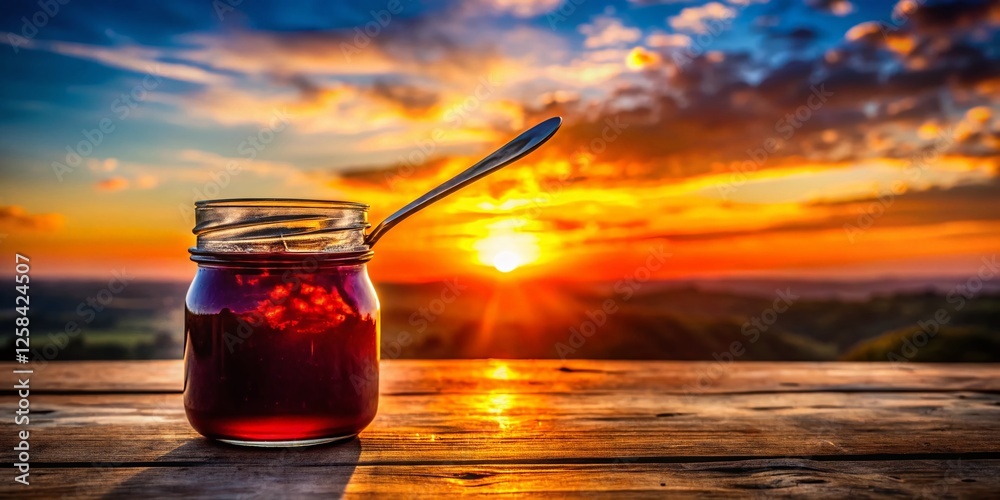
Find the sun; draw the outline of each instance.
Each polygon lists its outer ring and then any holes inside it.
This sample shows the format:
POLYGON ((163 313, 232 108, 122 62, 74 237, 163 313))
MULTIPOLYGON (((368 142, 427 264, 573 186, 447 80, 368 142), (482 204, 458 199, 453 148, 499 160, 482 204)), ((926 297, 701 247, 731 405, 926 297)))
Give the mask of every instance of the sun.
POLYGON ((532 263, 538 259, 540 251, 535 235, 520 233, 512 233, 501 235, 494 235, 478 240, 475 244, 475 249, 478 255, 478 259, 481 263, 494 268, 501 273, 509 273, 521 267, 532 263))
POLYGON ((503 273, 507 273, 512 271, 521 265, 521 257, 513 251, 506 250, 498 253, 493 257, 493 266, 499 271, 503 273))

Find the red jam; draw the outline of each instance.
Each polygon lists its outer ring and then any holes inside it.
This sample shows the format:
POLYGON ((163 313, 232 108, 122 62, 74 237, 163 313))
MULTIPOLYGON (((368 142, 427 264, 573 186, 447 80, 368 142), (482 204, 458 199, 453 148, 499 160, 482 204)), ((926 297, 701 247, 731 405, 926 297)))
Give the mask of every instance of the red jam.
POLYGON ((195 430, 208 437, 245 444, 310 444, 356 435, 373 420, 378 406, 379 304, 363 263, 328 266, 239 266, 216 262, 201 265, 187 295, 185 326, 185 374, 184 403, 188 419, 195 430))

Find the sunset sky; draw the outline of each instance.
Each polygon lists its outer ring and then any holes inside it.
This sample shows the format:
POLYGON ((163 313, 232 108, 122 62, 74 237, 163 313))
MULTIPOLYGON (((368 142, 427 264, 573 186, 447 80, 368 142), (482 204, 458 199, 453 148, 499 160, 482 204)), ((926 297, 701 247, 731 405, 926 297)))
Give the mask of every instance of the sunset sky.
POLYGON ((50 17, 34 1, 14 2, 0 14, 0 160, 0 230, 4 252, 29 254, 38 275, 104 278, 120 268, 148 278, 189 279, 196 266, 188 260, 195 199, 273 197, 351 200, 370 204, 372 224, 547 116, 561 115, 565 124, 555 139, 523 161, 409 219, 379 242, 371 276, 377 281, 413 281, 514 269, 508 276, 614 280, 634 272, 659 247, 672 254, 656 278, 756 275, 838 279, 969 275, 1000 248, 1000 1, 925 2, 748 0, 688 1, 511 0, 347 2, 235 0, 158 2, 106 2, 71 0, 50 17))

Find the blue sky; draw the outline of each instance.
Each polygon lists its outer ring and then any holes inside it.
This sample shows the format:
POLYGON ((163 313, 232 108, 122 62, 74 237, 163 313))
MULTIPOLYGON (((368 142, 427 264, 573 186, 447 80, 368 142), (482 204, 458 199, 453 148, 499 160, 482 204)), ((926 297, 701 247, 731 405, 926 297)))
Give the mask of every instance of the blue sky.
MULTIPOLYGON (((347 32, 373 21, 372 10, 385 10, 389 3, 243 1, 238 3, 189 1, 142 3, 75 0, 64 5, 39 29, 35 39, 112 50, 133 47, 162 49, 163 55, 152 59, 172 61, 171 52, 194 46, 189 39, 197 35, 221 38, 233 33, 289 34, 347 32)), ((53 50, 21 48, 0 51, 1 62, 13 77, 1 81, 4 134, 0 145, 10 158, 36 158, 39 150, 56 150, 105 113, 116 95, 131 88, 143 72, 53 50)), ((501 34, 525 27, 567 41, 562 58, 578 57, 586 38, 580 28, 599 19, 615 19, 631 29, 639 29, 645 34, 678 32, 671 29, 668 21, 699 2, 556 2, 557 8, 525 7, 532 15, 522 14, 514 1, 509 8, 470 3, 405 1, 393 19, 423 25, 465 24, 501 34), (476 12, 455 14, 456 10, 476 12)), ((820 53, 840 43, 849 27, 868 19, 889 19, 892 2, 868 2, 853 4, 852 13, 842 16, 824 14, 822 9, 797 2, 753 3, 731 6, 739 14, 719 36, 711 36, 706 49, 727 52, 749 51, 760 60, 776 64, 802 53, 820 53), (792 52, 784 36, 797 29, 813 30, 815 37, 805 49, 792 52)), ((153 117, 122 132, 156 137, 162 146, 226 141, 224 132, 211 139, 186 127, 187 123, 167 125, 153 117)), ((22 35, 24 20, 41 11, 35 2, 18 2, 0 18, 0 31, 22 35)), ((155 92, 182 96, 205 87, 202 83, 167 77, 155 92)), ((139 155, 144 148, 127 148, 134 138, 128 137, 101 148, 106 155, 139 155)), ((336 75, 347 81, 371 81, 372 75, 336 75)), ((169 105, 145 101, 141 107, 170 112, 169 105)), ((210 69, 203 61, 172 59, 197 68, 210 69)), ((467 43, 461 38, 476 29, 458 30, 451 43, 467 43)), ((552 47, 527 43, 524 50, 541 53, 552 47)), ((243 84, 255 86, 259 83, 243 80, 243 84)))
MULTIPOLYGON (((1000 208, 997 181, 1000 5, 996 1, 688 0, 597 2, 593 1, 515 0, 350 2, 254 1, 105 2, 52 0, 47 14, 37 2, 14 2, 0 17, 0 61, 7 75, 0 83, 0 221, 17 243, 31 241, 73 270, 86 269, 109 239, 124 248, 121 258, 147 271, 175 273, 192 226, 184 207, 203 197, 304 197, 366 201, 381 216, 531 124, 558 113, 567 121, 559 136, 522 168, 509 170, 411 223, 410 248, 387 242, 386 253, 429 255, 455 245, 481 262, 512 241, 544 262, 546 254, 594 243, 596 256, 623 252, 621 241, 673 240, 690 246, 692 273, 800 272, 860 275, 880 266, 904 275, 922 269, 958 272, 978 255, 996 248, 1000 208), (733 245, 754 248, 793 237, 826 242, 813 258, 758 253, 731 266, 702 262, 704 254, 724 261, 733 245), (843 230, 895 186, 898 200, 859 246, 843 230), (518 212, 546 194, 544 184, 553 178, 565 187, 536 217, 518 212), (904 175, 916 154, 935 153, 914 178, 904 175), (771 138, 781 140, 764 161, 744 166, 771 138), (807 109, 819 86, 833 96, 807 109), (221 172, 234 163, 240 173, 222 181, 221 172), (82 258, 69 257, 67 247, 82 249, 82 258)), ((569 272, 551 264, 552 275, 569 272)))

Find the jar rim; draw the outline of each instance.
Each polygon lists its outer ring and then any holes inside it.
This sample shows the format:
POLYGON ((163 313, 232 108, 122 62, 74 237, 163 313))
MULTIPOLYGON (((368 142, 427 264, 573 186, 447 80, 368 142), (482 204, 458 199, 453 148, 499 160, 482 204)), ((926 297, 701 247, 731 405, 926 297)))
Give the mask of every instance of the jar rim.
POLYGON ((194 234, 198 237, 194 250, 211 252, 232 253, 343 253, 365 252, 370 250, 364 233, 370 226, 367 220, 368 205, 353 202, 278 198, 235 198, 233 199, 207 200, 196 202, 194 234))
POLYGON ((236 208, 275 207, 306 208, 354 208, 368 210, 370 205, 362 203, 349 201, 284 198, 231 198, 227 199, 200 200, 195 202, 195 206, 199 208, 229 207, 236 208))
POLYGON ((372 250, 366 250, 336 253, 314 252, 270 253, 240 253, 220 252, 189 248, 190 260, 205 266, 257 268, 300 268, 306 263, 322 268, 364 264, 371 260, 374 255, 372 250))

